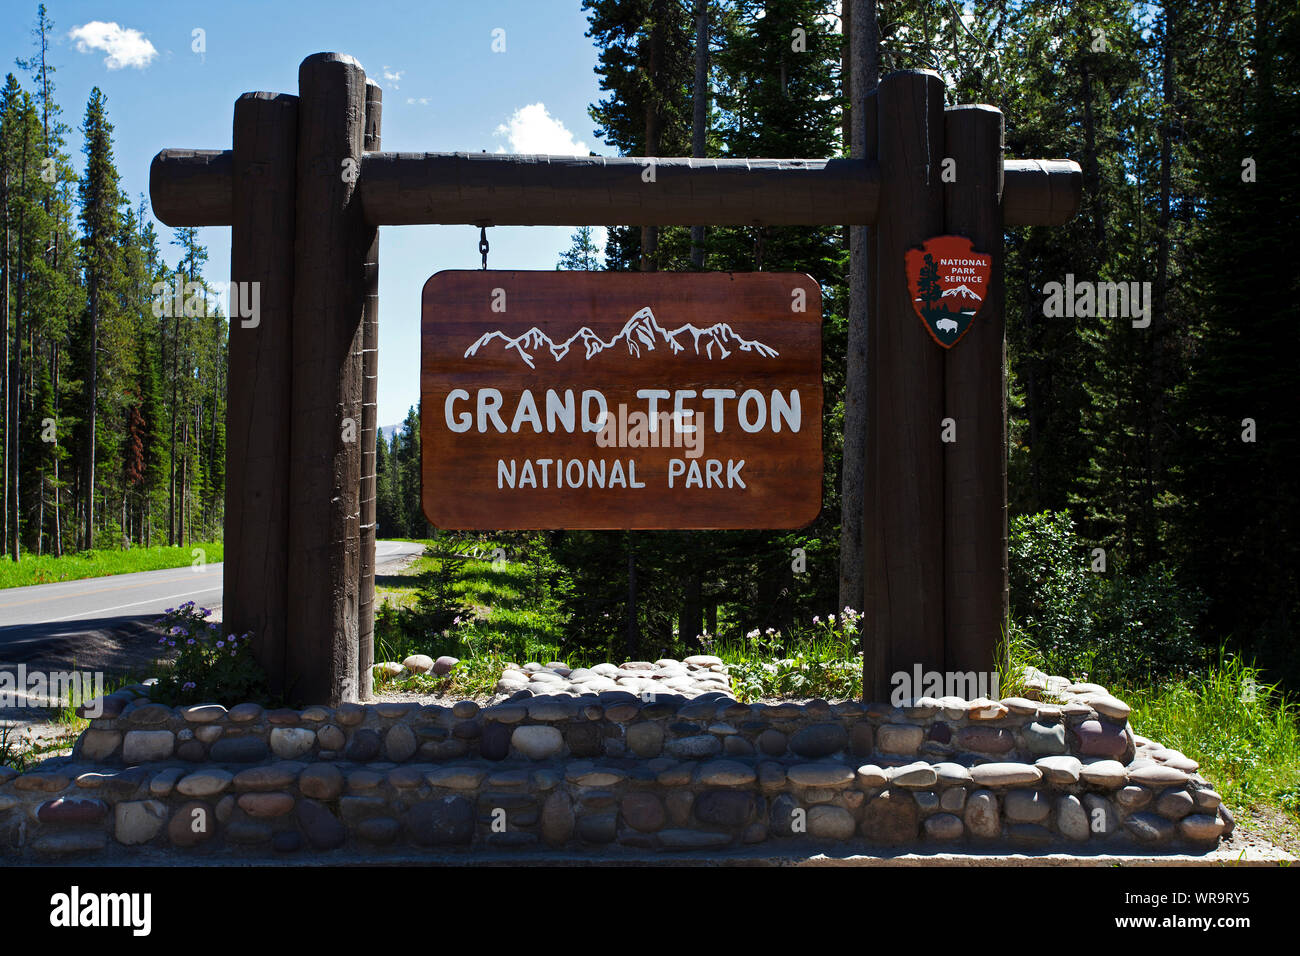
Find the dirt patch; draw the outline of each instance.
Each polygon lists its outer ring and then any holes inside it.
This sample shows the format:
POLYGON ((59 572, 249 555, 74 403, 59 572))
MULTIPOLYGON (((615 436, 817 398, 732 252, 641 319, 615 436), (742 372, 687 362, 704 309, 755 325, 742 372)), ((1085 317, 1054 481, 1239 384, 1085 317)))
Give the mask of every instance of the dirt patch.
POLYGON ((1272 844, 1300 858, 1300 821, 1280 808, 1268 804, 1233 811, 1237 825, 1229 839, 1222 842, 1220 849, 1238 851, 1266 847, 1272 844))

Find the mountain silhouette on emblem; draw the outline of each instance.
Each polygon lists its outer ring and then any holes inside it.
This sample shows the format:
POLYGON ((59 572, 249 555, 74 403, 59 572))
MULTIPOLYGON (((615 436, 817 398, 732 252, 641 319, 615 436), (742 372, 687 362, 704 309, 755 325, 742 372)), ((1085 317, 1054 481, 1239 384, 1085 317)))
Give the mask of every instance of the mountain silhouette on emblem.
POLYGON ((547 349, 557 363, 567 357, 575 343, 582 346, 587 360, 600 353, 624 345, 631 356, 638 357, 663 345, 674 355, 687 351, 688 346, 678 339, 688 341, 690 350, 711 359, 725 359, 735 351, 752 352, 764 357, 775 357, 780 353, 759 341, 742 338, 725 322, 702 328, 689 323, 670 331, 662 327, 648 306, 636 312, 610 341, 606 341, 585 325, 563 341, 557 342, 536 326, 513 338, 500 330, 484 333, 463 353, 466 358, 474 356, 491 342, 499 339, 504 349, 516 351, 530 368, 535 368, 534 355, 547 349))
POLYGON ((941 297, 945 297, 956 296, 961 299, 970 299, 976 302, 982 301, 982 297, 980 296, 964 284, 959 285, 942 291, 941 297))

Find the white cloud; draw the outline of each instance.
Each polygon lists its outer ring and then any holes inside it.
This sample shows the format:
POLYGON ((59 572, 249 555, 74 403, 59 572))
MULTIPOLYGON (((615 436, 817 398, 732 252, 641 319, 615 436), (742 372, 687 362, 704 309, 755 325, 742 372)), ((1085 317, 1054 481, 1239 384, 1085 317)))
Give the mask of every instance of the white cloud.
MULTIPOLYGON (((551 116, 542 101, 517 109, 507 122, 498 126, 494 135, 506 137, 511 152, 559 155, 588 155, 589 149, 585 142, 577 140, 561 121, 551 116)), ((498 147, 497 152, 507 152, 504 148, 498 147)))
POLYGON ((383 79, 389 82, 393 90, 399 89, 399 82, 405 71, 400 70, 394 71, 385 65, 382 72, 383 79))
POLYGON ((421 97, 417 98, 413 97, 408 97, 405 102, 409 105, 428 105, 430 101, 430 97, 421 97))
POLYGON ((96 50, 107 53, 104 62, 109 71, 130 67, 144 69, 157 55, 157 51, 151 42, 138 30, 123 27, 115 22, 92 21, 69 31, 69 38, 75 41, 78 52, 87 53, 96 50))

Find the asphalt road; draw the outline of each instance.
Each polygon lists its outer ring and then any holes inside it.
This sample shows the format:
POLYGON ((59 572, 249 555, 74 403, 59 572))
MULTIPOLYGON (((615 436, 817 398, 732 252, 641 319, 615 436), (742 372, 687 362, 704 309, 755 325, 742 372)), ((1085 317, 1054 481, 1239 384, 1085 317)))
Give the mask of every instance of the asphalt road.
MULTIPOLYGON (((141 650, 152 654, 153 648, 139 646, 148 624, 168 609, 191 599, 204 608, 218 608, 222 601, 222 563, 104 577, 0 590, 0 661, 13 663, 41 661, 71 663, 110 670, 138 664, 141 650)), ((423 552, 423 545, 394 541, 376 542, 376 572, 393 573, 423 552)))

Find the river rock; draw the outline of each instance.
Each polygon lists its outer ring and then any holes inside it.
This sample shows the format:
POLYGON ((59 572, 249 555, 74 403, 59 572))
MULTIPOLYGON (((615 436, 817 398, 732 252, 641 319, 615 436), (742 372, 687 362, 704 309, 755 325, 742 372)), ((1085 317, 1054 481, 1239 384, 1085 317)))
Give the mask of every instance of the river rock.
POLYGON ((133 764, 166 760, 171 757, 175 746, 175 735, 169 730, 131 730, 125 734, 123 746, 123 762, 129 765, 133 764))
POLYGON ((1079 782, 1082 769, 1082 763, 1078 758, 1068 755, 1053 755, 1038 759, 1035 764, 1043 774, 1045 780, 1050 784, 1057 786, 1071 786, 1079 782))
POLYGON ((525 725, 515 727, 511 738, 513 747, 526 757, 536 760, 548 759, 560 753, 564 745, 563 737, 559 729, 548 725, 525 725))
POLYGON ((273 753, 282 760, 292 760, 310 752, 316 741, 315 731, 305 728, 277 727, 270 731, 270 746, 273 753))
POLYGON ((402 661, 402 665, 409 671, 415 674, 424 674, 430 672, 434 666, 434 661, 431 657, 422 654, 410 655, 402 661))
POLYGON ((938 813, 926 818, 924 825, 924 832, 929 839, 941 842, 953 842, 961 839, 965 829, 962 819, 952 813, 938 813))
POLYGON ((861 832, 869 843, 888 846, 901 845, 915 840, 919 830, 919 810, 914 800, 906 791, 886 789, 867 802, 863 810, 861 832))
POLYGON ((1050 805, 1046 794, 1039 791, 1027 790, 1013 790, 1006 794, 1004 800, 1004 813, 1008 821, 1020 823, 1041 823, 1050 814, 1050 805))
POLYGON ((1042 771, 1036 766, 1019 763, 986 763, 971 768, 972 779, 975 785, 982 787, 1004 787, 1027 786, 1036 784, 1042 779, 1042 771))
POLYGON ((217 768, 206 768, 190 774, 181 779, 177 785, 177 791, 183 795, 198 798, 208 798, 225 792, 232 784, 234 777, 233 773, 217 768))
POLYGON ((166 804, 157 800, 119 802, 114 809, 114 834, 117 841, 125 845, 138 845, 149 842, 160 834, 168 818, 168 809, 166 804))
POLYGON ((964 813, 964 822, 972 837, 989 840, 997 838, 1001 832, 1001 821, 997 796, 990 790, 979 790, 968 796, 964 813))
POLYGON ((883 724, 876 730, 876 738, 878 749, 883 753, 906 755, 915 754, 924 740, 925 732, 921 726, 901 724, 883 724))
POLYGON ((303 800, 298 802, 297 817, 304 836, 313 847, 320 850, 329 850, 342 846, 346 840, 347 832, 343 824, 323 805, 313 800, 303 800))
POLYGON ((789 750, 799 756, 807 758, 820 758, 829 756, 846 748, 849 742, 848 735, 844 728, 838 723, 817 723, 804 728, 793 735, 789 741, 789 750))
POLYGON ((807 816, 808 833, 817 839, 846 840, 854 836, 856 825, 854 818, 847 810, 837 806, 821 805, 812 807, 807 816))

